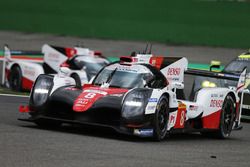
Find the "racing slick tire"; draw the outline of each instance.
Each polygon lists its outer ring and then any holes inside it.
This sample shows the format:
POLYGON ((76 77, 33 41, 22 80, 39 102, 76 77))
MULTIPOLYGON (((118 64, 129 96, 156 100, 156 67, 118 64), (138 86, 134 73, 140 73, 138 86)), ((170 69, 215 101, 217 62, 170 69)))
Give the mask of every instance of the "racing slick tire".
POLYGON ((77 89, 78 88, 81 88, 82 87, 80 77, 75 73, 70 76, 75 80, 76 84, 77 89))
POLYGON ((157 103, 156 111, 153 123, 153 137, 156 141, 160 141, 164 139, 166 137, 167 131, 169 112, 169 107, 168 98, 166 96, 162 96, 159 100, 158 105, 157 103))
POLYGON ((224 139, 225 138, 229 138, 233 127, 234 122, 236 115, 236 109, 234 100, 232 96, 231 95, 227 95, 222 106, 222 109, 220 118, 220 122, 219 129, 215 134, 216 137, 224 139))
POLYGON ((15 66, 11 68, 9 80, 10 88, 13 90, 17 91, 21 91, 22 89, 22 74, 21 70, 19 66, 15 65, 15 66))
POLYGON ((234 122, 236 115, 236 111, 235 102, 232 96, 231 95, 227 95, 223 103, 221 111, 220 120, 219 129, 215 131, 207 132, 202 132, 202 135, 207 136, 214 137, 222 139, 225 139, 230 137, 230 134, 232 130, 234 122))

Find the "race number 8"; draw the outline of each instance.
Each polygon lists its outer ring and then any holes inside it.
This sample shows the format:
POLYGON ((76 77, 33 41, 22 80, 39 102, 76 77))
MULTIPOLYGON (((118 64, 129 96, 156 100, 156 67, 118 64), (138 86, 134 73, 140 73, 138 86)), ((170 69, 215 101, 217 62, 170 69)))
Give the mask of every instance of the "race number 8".
POLYGON ((96 93, 89 93, 84 96, 85 98, 89 98, 90 99, 95 97, 96 93))
POLYGON ((181 112, 180 125, 183 126, 185 119, 185 111, 183 111, 181 112))

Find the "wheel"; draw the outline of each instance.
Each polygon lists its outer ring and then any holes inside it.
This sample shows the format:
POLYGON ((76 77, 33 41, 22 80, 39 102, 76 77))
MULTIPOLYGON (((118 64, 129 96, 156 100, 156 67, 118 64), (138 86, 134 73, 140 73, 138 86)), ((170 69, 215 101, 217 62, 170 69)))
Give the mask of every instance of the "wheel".
POLYGON ((11 68, 9 81, 10 85, 10 88, 16 91, 21 91, 22 89, 22 74, 21 70, 19 66, 15 66, 11 68))
POLYGON ((167 133, 167 129, 169 113, 169 106, 167 97, 163 96, 162 96, 159 101, 156 108, 156 112, 155 114, 153 126, 154 130, 154 134, 153 136, 156 141, 160 141, 160 140, 164 139, 167 133))
POLYGON ((77 89, 78 88, 81 88, 82 87, 80 77, 75 73, 70 76, 75 80, 76 84, 77 89))
POLYGON ((222 138, 222 139, 227 138, 229 137, 232 130, 233 125, 236 115, 236 110, 235 103, 232 97, 233 96, 227 95, 223 104, 222 107, 221 113, 220 120, 219 130, 214 133, 215 137, 222 138))

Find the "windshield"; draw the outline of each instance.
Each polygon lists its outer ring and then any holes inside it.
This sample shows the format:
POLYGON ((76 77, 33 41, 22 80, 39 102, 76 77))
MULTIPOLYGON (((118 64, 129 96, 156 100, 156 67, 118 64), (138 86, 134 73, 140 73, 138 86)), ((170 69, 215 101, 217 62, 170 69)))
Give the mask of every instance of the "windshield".
POLYGON ((246 60, 234 60, 225 67, 224 72, 231 73, 241 73, 243 71, 244 67, 248 67, 247 68, 248 73, 250 70, 250 61, 246 60))
MULTIPOLYGON (((105 83, 109 83, 109 87, 128 88, 140 88, 144 87, 147 82, 153 78, 153 74, 148 70, 142 71, 138 71, 133 69, 132 66, 119 66, 117 67, 113 66, 113 68, 106 68, 101 71, 95 79, 93 83, 95 85, 101 85, 105 83)), ((141 66, 144 68, 146 67, 141 66)))
POLYGON ((101 58, 90 57, 84 56, 79 56, 74 59, 74 65, 79 69, 83 69, 85 70, 87 74, 89 79, 90 79, 98 73, 101 69, 102 68, 108 64, 108 63, 105 59, 101 58))

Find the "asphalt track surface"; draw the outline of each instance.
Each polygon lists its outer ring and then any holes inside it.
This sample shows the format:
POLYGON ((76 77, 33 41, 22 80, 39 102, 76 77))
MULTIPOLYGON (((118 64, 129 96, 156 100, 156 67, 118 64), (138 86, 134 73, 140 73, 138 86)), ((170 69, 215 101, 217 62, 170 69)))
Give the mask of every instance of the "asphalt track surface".
POLYGON ((62 167, 109 166, 179 166, 183 167, 186 166, 211 166, 222 167, 249 166, 250 140, 250 124, 243 124, 244 128, 240 131, 233 131, 230 139, 224 140, 204 137, 199 134, 187 134, 183 135, 177 134, 173 135, 161 142, 155 142, 149 139, 123 135, 118 134, 108 129, 97 129, 85 127, 73 127, 66 124, 59 129, 41 129, 31 123, 21 122, 16 119, 24 116, 18 113, 18 105, 27 103, 28 98, 22 97, 14 97, 0 96, 0 166, 3 167, 53 167, 58 166, 62 167))
MULTIPOLYGON (((49 44, 57 46, 63 46, 72 47, 78 45, 84 46, 91 49, 102 52, 104 56, 114 56, 114 57, 130 55, 132 51, 141 52, 146 48, 147 41, 144 42, 122 41, 90 39, 75 37, 63 36, 59 36, 47 34, 42 34, 24 33, 9 31, 0 31, 0 51, 4 44, 8 44, 11 50, 30 50, 41 51, 42 44, 49 44)), ((247 50, 241 49, 235 49, 214 47, 194 46, 175 46, 157 43, 152 42, 152 53, 155 55, 169 56, 180 57, 186 57, 190 62, 195 63, 204 63, 209 64, 211 60, 218 60, 222 62, 222 66, 226 64, 240 54, 247 50)), ((192 77, 188 76, 185 79, 185 94, 189 96, 191 88, 193 82, 192 77)), ((2 78, 2 64, 0 61, 0 78, 2 78)))
MULTIPOLYGON (((18 105, 27 103, 28 98, 22 97, 14 97, 0 96, 0 167, 53 167, 58 166, 62 167, 103 166, 179 166, 224 166, 229 167, 242 166, 250 166, 250 124, 243 123, 244 128, 240 131, 233 131, 230 139, 226 140, 222 140, 204 137, 198 134, 172 135, 162 142, 155 142, 149 139, 135 137, 122 135, 107 129, 100 129, 85 127, 74 127, 65 125, 58 129, 41 129, 31 123, 22 122, 17 120, 17 118, 23 116, 18 113, 18 105)), ((13 49, 39 50, 44 43, 48 43, 56 45, 74 45, 77 43, 83 43, 88 47, 93 49, 102 51, 106 56, 112 56, 127 55, 134 51, 142 50, 145 46, 145 42, 131 42, 121 41, 85 39, 61 36, 54 36, 43 34, 29 34, 13 32, 0 32, 0 46, 6 43, 13 49)), ((171 55, 176 56, 185 56, 191 61, 201 63, 209 63, 211 59, 215 59, 220 60, 226 63, 245 50, 239 49, 231 49, 188 46, 171 46, 160 44, 154 44, 153 50, 155 54, 171 55)))

